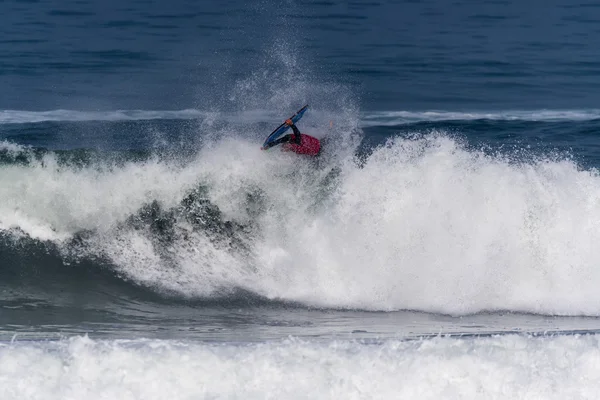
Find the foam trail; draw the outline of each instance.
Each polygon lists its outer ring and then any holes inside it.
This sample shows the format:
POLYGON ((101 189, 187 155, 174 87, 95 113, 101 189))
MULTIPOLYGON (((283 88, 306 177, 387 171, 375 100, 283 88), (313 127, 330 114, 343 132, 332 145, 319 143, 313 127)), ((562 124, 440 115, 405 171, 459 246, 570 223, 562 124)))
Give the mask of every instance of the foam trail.
MULTIPOLYGON (((364 127, 375 126, 392 126, 422 122, 461 121, 481 120, 558 122, 565 121, 584 121, 600 119, 600 109, 583 109, 581 110, 513 110, 484 112, 478 111, 466 112, 450 111, 374 111, 361 113, 360 120, 360 126, 364 127)), ((10 110, 0 110, 0 124, 17 124, 47 122, 71 122, 104 121, 112 122, 163 119, 201 119, 214 118, 215 113, 196 109, 172 110, 134 110, 90 111, 68 110, 61 109, 44 111, 10 110)), ((227 113, 219 113, 219 118, 232 122, 242 120, 246 122, 267 122, 276 123, 296 109, 300 103, 288 104, 289 100, 284 106, 271 104, 272 109, 258 109, 227 113)), ((310 114, 323 117, 322 113, 313 110, 310 114)), ((335 116, 327 116, 335 120, 335 116)), ((347 117, 342 113, 343 118, 347 117)), ((283 101, 278 98, 278 102, 283 101)))
POLYGON ((257 344, 212 344, 153 340, 117 341, 96 341, 83 337, 57 342, 33 342, 0 344, 0 398, 5 400, 85 398, 90 400, 112 398, 143 399, 185 398, 274 399, 356 399, 365 398, 430 399, 450 398, 471 399, 491 398, 498 399, 533 398, 556 399, 596 399, 600 394, 600 346, 598 336, 562 336, 551 338, 536 338, 521 336, 500 336, 491 338, 454 339, 444 338, 407 342, 392 340, 377 344, 366 344, 358 342, 313 342, 290 339, 286 341, 257 344))
POLYGON ((165 119, 192 119, 206 117, 208 113, 193 109, 177 110, 125 110, 103 111, 85 111, 58 109, 59 110, 39 111, 13 110, 0 110, 0 124, 16 124, 46 122, 58 122, 62 121, 69 122, 100 121, 121 121, 142 120, 165 119))
POLYGON ((361 120, 361 126, 365 127, 374 126, 392 126, 422 122, 461 121, 483 120, 506 121, 527 121, 550 122, 579 121, 584 121, 600 119, 600 110, 594 109, 586 110, 515 110, 483 112, 479 111, 467 112, 443 111, 386 111, 363 113, 361 120))

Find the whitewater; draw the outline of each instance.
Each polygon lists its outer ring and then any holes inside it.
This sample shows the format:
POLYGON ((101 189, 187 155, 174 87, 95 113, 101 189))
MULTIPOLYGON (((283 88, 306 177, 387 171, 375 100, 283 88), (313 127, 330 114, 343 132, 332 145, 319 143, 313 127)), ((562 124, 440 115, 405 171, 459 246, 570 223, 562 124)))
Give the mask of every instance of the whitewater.
POLYGON ((85 397, 92 399, 116 398, 127 399, 200 398, 263 399, 287 398, 292 399, 376 398, 423 399, 454 398, 468 399, 495 398, 594 399, 600 392, 600 350, 597 336, 565 336, 542 338, 518 336, 502 336, 476 339, 453 339, 437 338, 424 341, 344 342, 317 343, 294 339, 260 344, 221 345, 172 341, 138 340, 95 341, 86 337, 78 337, 59 342, 0 344, 0 394, 3 399, 60 399, 85 397))
POLYGON ((240 289, 268 299, 296 302, 307 306, 385 311, 412 310, 458 315, 497 310, 505 310, 556 315, 599 315, 600 297, 597 293, 598 231, 600 180, 596 171, 581 169, 573 160, 548 157, 521 161, 471 148, 448 134, 440 132, 411 138, 393 137, 359 158, 352 153, 357 140, 350 135, 335 153, 326 154, 318 163, 277 152, 262 153, 253 141, 228 136, 205 145, 190 162, 152 157, 142 161, 105 162, 96 160, 84 166, 60 160, 53 151, 36 156, 31 149, 7 142, 1 145, 2 156, 10 162, 2 166, 0 181, 0 227, 5 235, 24 236, 57 246, 66 259, 92 257, 105 259, 115 270, 135 283, 186 298, 216 298, 240 289), (168 219, 168 232, 155 229, 152 221, 142 221, 150 206, 155 217, 168 219))

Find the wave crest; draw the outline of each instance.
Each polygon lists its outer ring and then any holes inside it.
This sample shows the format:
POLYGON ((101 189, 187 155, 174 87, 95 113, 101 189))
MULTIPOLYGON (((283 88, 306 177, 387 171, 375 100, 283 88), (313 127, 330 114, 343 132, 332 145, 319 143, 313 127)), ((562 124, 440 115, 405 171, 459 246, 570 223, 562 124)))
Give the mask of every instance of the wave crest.
POLYGON ((600 315, 600 296, 597 291, 600 274, 595 267, 600 261, 598 222, 600 218, 600 178, 594 170, 583 170, 569 160, 539 158, 518 162, 472 150, 442 133, 409 139, 393 138, 358 162, 352 156, 326 155, 318 163, 278 152, 260 152, 253 143, 225 138, 202 149, 194 160, 186 164, 150 159, 111 167, 95 164, 77 167, 56 164, 50 152, 41 163, 3 166, 0 178, 0 229, 25 232, 28 236, 58 244, 66 256, 93 255, 107 259, 122 276, 155 290, 188 298, 226 296, 240 290, 269 299, 296 302, 310 306, 375 310, 409 309, 450 314, 469 314, 491 309, 567 315, 600 315))

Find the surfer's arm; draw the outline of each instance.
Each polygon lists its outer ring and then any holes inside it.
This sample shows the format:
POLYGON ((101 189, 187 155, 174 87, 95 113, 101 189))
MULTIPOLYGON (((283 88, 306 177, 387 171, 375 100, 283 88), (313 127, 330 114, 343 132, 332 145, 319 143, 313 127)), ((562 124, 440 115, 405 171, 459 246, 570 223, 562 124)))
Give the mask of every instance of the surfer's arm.
POLYGON ((288 135, 294 137, 290 137, 290 141, 297 144, 301 144, 301 134, 299 130, 290 118, 286 120, 286 124, 291 127, 293 131, 293 135, 288 135))
POLYGON ((287 143, 291 141, 290 138, 291 140, 292 135, 286 135, 274 141, 267 144, 263 149, 268 149, 272 147, 283 143, 287 143))
POLYGON ((296 126, 297 125, 293 124, 289 126, 293 129, 294 135, 299 136, 301 134, 299 130, 296 126))
POLYGON ((274 141, 269 143, 261 149, 265 150, 275 146, 284 143, 294 143, 300 145, 301 143, 301 133, 292 121, 291 119, 285 120, 285 124, 292 128, 294 134, 289 134, 282 137, 274 141))

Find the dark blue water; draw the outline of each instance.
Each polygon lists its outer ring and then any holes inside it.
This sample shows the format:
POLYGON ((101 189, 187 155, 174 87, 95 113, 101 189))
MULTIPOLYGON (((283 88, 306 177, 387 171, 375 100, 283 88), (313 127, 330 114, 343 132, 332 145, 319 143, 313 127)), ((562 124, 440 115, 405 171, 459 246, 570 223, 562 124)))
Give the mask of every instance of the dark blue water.
POLYGON ((483 109, 487 110, 560 108, 565 109, 593 108, 598 102, 599 85, 597 77, 600 66, 593 38, 599 33, 600 7, 588 2, 565 1, 548 2, 484 1, 458 1, 451 4, 435 1, 357 1, 353 2, 305 1, 217 2, 175 1, 166 3, 157 1, 104 2, 82 1, 9 1, 2 4, 0 55, 0 108, 34 110, 61 109, 161 109, 204 108, 215 103, 226 107, 227 96, 237 81, 270 68, 277 68, 284 57, 293 60, 291 69, 301 72, 315 82, 326 82, 348 86, 366 110, 483 109))

